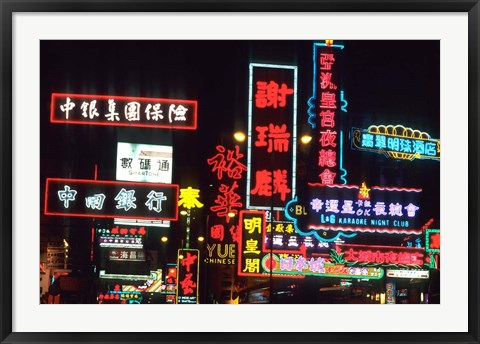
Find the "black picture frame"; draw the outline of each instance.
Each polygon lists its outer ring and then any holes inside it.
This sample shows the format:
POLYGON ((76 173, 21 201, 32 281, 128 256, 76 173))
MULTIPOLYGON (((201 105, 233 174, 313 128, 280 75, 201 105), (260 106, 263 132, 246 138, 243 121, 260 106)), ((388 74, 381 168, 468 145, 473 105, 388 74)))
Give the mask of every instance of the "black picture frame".
POLYGON ((233 0, 229 1, 205 0, 155 0, 138 2, 122 0, 81 0, 72 2, 53 0, 48 1, 0 0, 1 42, 0 102, 1 106, 0 125, 1 134, 0 149, 1 170, 0 175, 0 217, 1 221, 0 240, 1 269, 0 292, 0 343, 155 343, 179 343, 218 342, 252 343, 251 334, 242 332, 234 333, 217 332, 201 333, 133 333, 53 332, 37 333, 12 331, 12 236, 13 231, 12 216, 12 182, 14 175, 12 168, 12 61, 12 17, 15 12, 221 12, 463 12, 468 14, 468 155, 468 181, 469 187, 468 204, 468 254, 469 260, 468 273, 468 332, 422 333, 395 332, 327 333, 304 332, 278 333, 268 332, 255 334, 253 342, 264 343, 331 343, 356 343, 360 342, 397 343, 479 343, 479 249, 480 245, 478 232, 479 222, 478 200, 480 193, 478 179, 479 135, 479 59, 480 5, 478 0, 425 0, 421 1, 369 0, 364 1, 342 0, 303 0, 299 1, 285 0, 233 0))

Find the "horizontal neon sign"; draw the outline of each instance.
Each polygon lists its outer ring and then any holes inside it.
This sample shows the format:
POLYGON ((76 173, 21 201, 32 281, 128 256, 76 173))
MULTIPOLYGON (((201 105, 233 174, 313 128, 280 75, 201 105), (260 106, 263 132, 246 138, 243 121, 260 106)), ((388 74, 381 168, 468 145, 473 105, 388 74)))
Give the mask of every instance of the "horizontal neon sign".
POLYGON ((179 186, 172 184, 161 184, 128 182, 48 178, 46 182, 45 207, 44 215, 67 216, 75 216, 97 218, 122 218, 174 220, 178 220, 178 196, 179 186))
POLYGON ((379 126, 371 126, 367 129, 362 129, 352 128, 352 148, 360 150, 373 152, 381 154, 391 158, 404 160, 423 159, 431 159, 440 161, 440 141, 435 139, 431 139, 429 134, 408 128, 399 125, 395 126, 390 125, 386 126, 381 125, 379 126))
POLYGON ((193 130, 197 128, 197 101, 173 99, 119 96, 101 95, 75 94, 52 93, 51 100, 51 112, 50 119, 52 123, 60 123, 90 125, 125 126, 156 128, 169 128, 193 130))
POLYGON ((421 248, 399 247, 367 245, 344 244, 336 244, 336 250, 331 250, 331 256, 334 261, 338 263, 346 263, 347 265, 358 264, 374 266, 423 266, 425 263, 425 250, 421 248))
POLYGON ((422 234, 419 222, 419 215, 421 210, 420 197, 421 189, 403 188, 392 188, 375 186, 367 187, 364 183, 362 187, 355 185, 325 185, 314 183, 309 183, 309 191, 308 198, 301 202, 295 199, 288 203, 284 214, 293 221, 297 233, 304 236, 313 234, 320 240, 324 239, 319 233, 331 231, 335 233, 350 232, 375 232, 393 234, 422 234))

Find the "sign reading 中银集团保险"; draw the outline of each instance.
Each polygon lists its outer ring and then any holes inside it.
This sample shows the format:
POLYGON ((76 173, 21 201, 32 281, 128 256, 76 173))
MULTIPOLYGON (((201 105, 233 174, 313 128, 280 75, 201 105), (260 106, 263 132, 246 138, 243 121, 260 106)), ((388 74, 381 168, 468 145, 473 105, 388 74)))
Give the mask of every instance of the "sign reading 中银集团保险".
POLYGON ((122 96, 78 94, 52 93, 51 98, 51 107, 50 122, 55 123, 93 125, 121 126, 155 128, 170 128, 195 130, 197 126, 197 101, 189 100, 122 96))

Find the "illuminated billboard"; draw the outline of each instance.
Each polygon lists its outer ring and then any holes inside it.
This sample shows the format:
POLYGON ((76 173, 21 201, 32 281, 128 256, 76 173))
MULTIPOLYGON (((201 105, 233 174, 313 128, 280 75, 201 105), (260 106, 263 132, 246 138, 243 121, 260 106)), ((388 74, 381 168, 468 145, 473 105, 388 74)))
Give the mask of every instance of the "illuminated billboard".
POLYGON ((116 180, 143 182, 156 183, 163 183, 170 184, 172 180, 172 169, 173 151, 172 146, 154 145, 140 144, 121 142, 117 142, 117 153, 116 180))
POLYGON ((59 216, 73 216, 97 218, 127 218, 161 220, 178 220, 178 185, 128 182, 69 179, 47 178, 45 198, 45 214, 59 216))
POLYGON ((153 128, 188 129, 193 130, 197 128, 197 101, 172 99, 103 95, 52 93, 51 100, 50 121, 54 123, 92 125, 119 126, 153 128))
POLYGON ((297 66, 250 63, 249 68, 250 73, 249 82, 248 146, 246 209, 283 209, 285 202, 291 199, 295 192, 296 182, 296 126, 297 104, 297 66))

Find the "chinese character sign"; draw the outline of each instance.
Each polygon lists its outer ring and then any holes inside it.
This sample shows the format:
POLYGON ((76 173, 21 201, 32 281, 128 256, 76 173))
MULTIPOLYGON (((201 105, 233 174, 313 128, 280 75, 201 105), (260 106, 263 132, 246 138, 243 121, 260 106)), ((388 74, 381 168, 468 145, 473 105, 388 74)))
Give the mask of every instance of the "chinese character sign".
POLYGON ((427 159, 440 161, 440 140, 432 139, 428 133, 418 131, 410 128, 406 128, 400 125, 395 126, 389 125, 387 126, 381 125, 379 126, 370 126, 367 130, 363 129, 352 128, 352 148, 363 151, 367 151, 385 155, 387 157, 402 160, 427 159))
POLYGON ((200 258, 199 254, 199 250, 193 249, 178 249, 177 272, 177 281, 178 285, 177 290, 177 303, 195 304, 199 303, 198 296, 199 272, 199 262, 200 258))
POLYGON ((246 207, 250 209, 258 209, 269 210, 272 206, 276 209, 283 209, 284 205, 295 193, 295 180, 296 150, 297 70, 297 66, 287 66, 259 64, 250 64, 250 84, 248 138, 247 188, 246 207))
POLYGON ((336 233, 340 231, 347 233, 366 232, 371 233, 375 232, 389 234, 422 234, 421 226, 422 220, 420 199, 421 189, 368 186, 364 183, 360 186, 354 185, 324 185, 316 183, 309 183, 309 195, 305 205, 291 202, 285 210, 286 214, 290 219, 294 220, 296 231, 302 235, 309 235, 313 232, 317 233, 319 240, 329 232, 336 233))
POLYGON ((116 172, 116 180, 156 183, 171 183, 172 179, 172 165, 173 161, 172 146, 138 144, 122 142, 117 142, 117 149, 116 172))
POLYGON ((309 122, 316 131, 318 140, 314 143, 316 148, 316 163, 317 168, 318 182, 326 185, 339 183, 340 143, 339 138, 340 118, 342 110, 346 111, 344 106, 343 93, 340 88, 340 83, 342 75, 341 63, 343 46, 324 43, 314 43, 314 72, 312 104, 316 104, 314 108, 310 107, 309 112, 309 122))
POLYGON ((98 236, 98 242, 100 247, 130 248, 143 248, 143 241, 146 234, 146 230, 145 227, 124 227, 116 226, 110 229, 104 228, 97 228, 96 232, 98 236))
POLYGON ((264 211, 240 211, 240 241, 238 249, 238 276, 260 275, 262 272, 261 265, 261 261, 264 255, 262 252, 262 247, 263 233, 265 230, 265 215, 264 211))
POLYGON ((337 244, 335 249, 332 253, 335 260, 339 260, 347 265, 374 266, 398 266, 421 267, 426 264, 426 256, 424 248, 415 248, 391 246, 369 245, 343 244, 337 244))
POLYGON ((138 249, 120 248, 109 249, 109 260, 118 261, 145 261, 145 251, 143 250, 138 249))
POLYGON ((75 216, 97 218, 127 218, 157 220, 178 220, 178 185, 111 181, 68 179, 48 178, 46 182, 45 209, 45 215, 68 216, 75 216))
POLYGON ((197 124, 197 101, 172 99, 136 97, 98 95, 53 93, 51 97, 51 114, 50 119, 52 123, 78 124, 89 125, 130 126, 135 127, 168 128, 196 130, 197 124))

